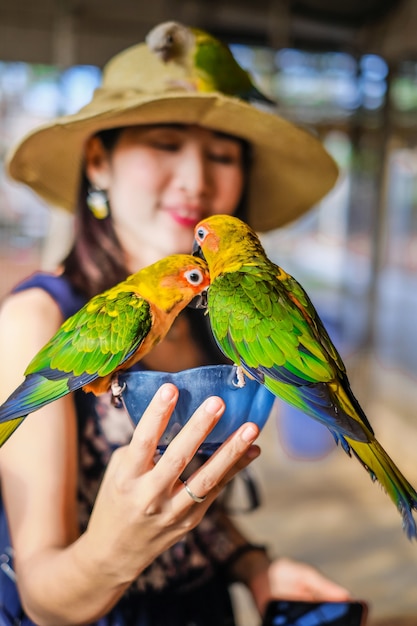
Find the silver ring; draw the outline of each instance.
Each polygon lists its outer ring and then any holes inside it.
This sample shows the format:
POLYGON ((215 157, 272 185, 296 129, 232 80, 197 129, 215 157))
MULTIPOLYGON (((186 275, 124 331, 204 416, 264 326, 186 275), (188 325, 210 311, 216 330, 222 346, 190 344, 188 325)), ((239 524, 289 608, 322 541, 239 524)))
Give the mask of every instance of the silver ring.
POLYGON ((183 481, 183 482, 185 490, 192 499, 193 501, 197 503, 201 503, 205 501, 207 497, 207 495, 201 497, 196 495, 192 491, 189 487, 186 480, 183 481))

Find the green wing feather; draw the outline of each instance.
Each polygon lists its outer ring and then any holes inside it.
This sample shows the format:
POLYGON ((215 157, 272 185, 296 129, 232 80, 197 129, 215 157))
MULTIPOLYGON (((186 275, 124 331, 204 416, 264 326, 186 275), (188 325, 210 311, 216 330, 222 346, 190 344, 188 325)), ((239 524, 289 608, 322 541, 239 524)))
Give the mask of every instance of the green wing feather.
POLYGON ((139 346, 150 330, 152 323, 149 304, 142 298, 130 291, 116 293, 112 290, 94 298, 74 315, 64 322, 57 334, 52 338, 30 363, 25 373, 26 376, 33 373, 43 373, 47 375, 54 372, 71 373, 75 377, 85 374, 93 374, 97 377, 106 376, 125 361, 139 346))
POLYGON ((25 379, 0 408, 0 445, 2 445, 20 424, 26 415, 67 394, 99 378, 111 373, 135 352, 151 329, 152 322, 149 304, 131 291, 121 292, 115 288, 94 298, 64 323, 55 335, 34 358, 26 369, 25 379))
POLYGON ((0 408, 0 445, 2 445, 20 424, 26 415, 67 394, 99 378, 110 374, 127 360, 138 348, 151 329, 152 323, 150 305, 143 299, 131 291, 121 291, 117 287, 105 293, 98 295, 64 323, 56 334, 32 360, 25 372, 25 379, 0 408))
POLYGON ((333 432, 367 441, 368 436, 363 429, 363 424, 373 432, 366 417, 361 411, 362 424, 350 416, 347 412, 334 410, 330 386, 335 380, 346 379, 345 369, 341 358, 321 322, 310 299, 298 283, 269 261, 258 261, 254 263, 243 265, 239 271, 222 274, 214 279, 209 289, 208 306, 213 333, 220 347, 233 362, 238 364, 279 397, 319 420, 333 432))
POLYGON ((294 280, 295 286, 286 276, 283 280, 279 268, 272 264, 243 265, 240 271, 221 275, 214 280, 209 290, 209 311, 215 312, 210 319, 216 339, 229 358, 238 363, 242 359, 248 367, 268 369, 270 375, 281 381, 302 384, 314 382, 327 382, 334 379, 337 367, 344 371, 343 363, 320 321, 310 300, 302 288, 294 280))
POLYGON ((203 31, 196 29, 191 29, 196 37, 196 46, 194 56, 194 65, 196 69, 202 76, 207 89, 211 91, 220 91, 227 94, 243 97, 249 97, 255 88, 249 75, 236 61, 229 48, 218 39, 203 31))

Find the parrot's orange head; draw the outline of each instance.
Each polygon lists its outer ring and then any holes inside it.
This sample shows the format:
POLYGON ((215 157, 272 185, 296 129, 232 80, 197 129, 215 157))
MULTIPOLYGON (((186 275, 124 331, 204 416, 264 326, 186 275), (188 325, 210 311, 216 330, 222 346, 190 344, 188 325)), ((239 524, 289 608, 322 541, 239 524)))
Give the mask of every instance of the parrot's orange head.
POLYGON ((193 255, 202 257, 208 264, 212 280, 218 275, 226 271, 234 271, 241 263, 241 253, 247 254, 253 246, 259 247, 260 243, 256 233, 244 222, 236 217, 228 215, 215 215, 201 221, 196 225, 194 233, 195 239, 193 250, 193 255))
POLYGON ((160 285, 165 288, 166 292, 172 294, 177 293, 181 301, 187 305, 197 309, 205 309, 207 305, 207 292, 210 282, 210 276, 206 261, 187 255, 176 255, 180 260, 184 258, 184 264, 178 266, 178 272, 174 270, 171 274, 167 274, 161 282, 160 285))
POLYGON ((188 305, 194 298, 198 298, 198 302, 192 303, 195 308, 205 308, 206 292, 210 283, 210 277, 208 267, 204 260, 196 258, 189 254, 175 254, 166 257, 143 269, 128 279, 127 283, 130 289, 132 282, 137 288, 138 292, 143 297, 165 311, 172 311, 176 308, 181 309, 188 305))
POLYGON ((202 265, 198 264, 198 265, 194 262, 190 262, 189 266, 183 268, 175 278, 178 288, 196 295, 207 289, 210 282, 210 278, 208 268, 206 264, 202 265))
POLYGON ((190 255, 179 255, 168 257, 158 263, 163 267, 163 261, 166 262, 167 268, 161 277, 160 286, 163 287, 175 286, 176 289, 192 296, 200 294, 208 288, 210 281, 210 277, 207 265, 204 260, 196 258, 190 255))

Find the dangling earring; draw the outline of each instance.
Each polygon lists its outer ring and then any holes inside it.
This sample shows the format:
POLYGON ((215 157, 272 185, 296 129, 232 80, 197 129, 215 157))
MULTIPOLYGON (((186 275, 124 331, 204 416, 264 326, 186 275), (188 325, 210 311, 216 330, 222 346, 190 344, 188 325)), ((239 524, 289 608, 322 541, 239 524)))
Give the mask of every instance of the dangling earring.
POLYGON ((102 220, 109 216, 110 212, 110 209, 108 197, 106 190, 103 190, 93 186, 91 186, 88 191, 86 200, 88 207, 96 219, 102 220))

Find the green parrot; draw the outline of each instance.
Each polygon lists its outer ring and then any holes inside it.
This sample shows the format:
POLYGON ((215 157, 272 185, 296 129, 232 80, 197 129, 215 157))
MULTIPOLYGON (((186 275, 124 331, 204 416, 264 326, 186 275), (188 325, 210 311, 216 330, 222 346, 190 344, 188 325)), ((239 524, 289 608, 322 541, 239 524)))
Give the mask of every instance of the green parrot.
POLYGON ((250 227, 236 217, 217 215, 201 221, 195 227, 195 254, 200 253, 208 264, 211 282, 207 300, 209 319, 214 336, 222 352, 244 372, 266 386, 272 393, 325 425, 348 455, 354 454, 370 475, 373 481, 378 480, 397 507, 402 516, 404 529, 409 539, 417 538, 416 525, 411 510, 417 510, 417 493, 375 438, 373 430, 365 414, 351 390, 344 364, 332 342, 307 294, 296 280, 268 259, 257 235, 250 227))
POLYGON ((255 100, 272 105, 277 104, 260 92, 254 84, 249 73, 238 64, 227 45, 205 31, 195 28, 186 26, 177 22, 170 21, 159 24, 150 31, 146 37, 146 42, 150 50, 166 63, 171 61, 183 67, 191 79, 191 84, 187 83, 191 88, 201 92, 221 92, 227 95, 235 96, 248 101, 255 100))
POLYGON ((0 407, 0 447, 7 440, 28 414, 79 388, 98 394, 108 391, 113 383, 117 384, 116 372, 131 367, 147 354, 164 338, 178 314, 195 298, 204 293, 209 283, 209 275, 206 263, 190 255, 180 254, 169 256, 141 270, 110 289, 94 297, 76 313, 65 321, 57 332, 32 360, 24 373, 25 379, 0 407))

